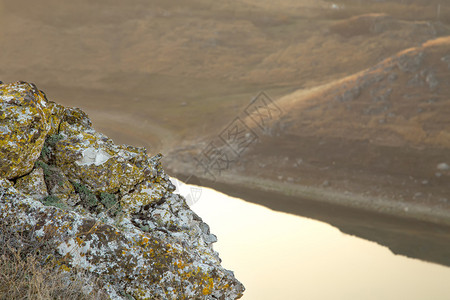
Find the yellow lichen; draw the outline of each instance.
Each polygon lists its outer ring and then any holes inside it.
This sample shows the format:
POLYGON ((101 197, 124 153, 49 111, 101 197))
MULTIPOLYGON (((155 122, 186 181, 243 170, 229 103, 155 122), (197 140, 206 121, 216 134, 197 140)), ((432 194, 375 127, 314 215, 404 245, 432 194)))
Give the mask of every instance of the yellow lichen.
POLYGON ((204 294, 202 295, 207 295, 211 293, 214 287, 214 282, 212 278, 208 278, 207 281, 207 286, 203 288, 202 293, 204 294))
POLYGON ((70 272, 71 270, 67 265, 63 264, 61 264, 60 267, 61 269, 67 272, 70 272))
POLYGON ((4 153, 0 159, 0 176, 6 178, 14 178, 29 173, 33 167, 35 161, 39 156, 45 141, 46 135, 50 132, 51 128, 50 116, 52 115, 52 107, 44 98, 41 94, 36 92, 36 86, 26 83, 3 84, 0 90, 0 101, 4 101, 2 117, 0 119, 0 125, 7 127, 6 133, 0 134, 0 152, 4 153))

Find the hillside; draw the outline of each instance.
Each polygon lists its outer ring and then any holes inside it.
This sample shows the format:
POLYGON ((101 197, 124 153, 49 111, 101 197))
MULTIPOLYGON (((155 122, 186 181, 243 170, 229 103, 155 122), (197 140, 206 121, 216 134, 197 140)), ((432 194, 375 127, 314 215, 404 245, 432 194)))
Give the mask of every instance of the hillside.
MULTIPOLYGON (((300 88, 309 88, 338 79, 372 66, 397 52, 450 33, 445 22, 437 22, 426 3, 421 6, 378 5, 374 4, 359 6, 346 3, 337 9, 330 2, 305 0, 299 1, 286 0, 273 3, 268 1, 240 0, 221 2, 206 0, 171 1, 151 0, 135 0, 132 5, 119 1, 74 1, 63 4, 57 0, 29 1, 4 1, 0 2, 0 17, 2 48, 0 79, 6 82, 21 80, 35 82, 53 98, 66 105, 81 107, 89 113, 97 127, 119 142, 146 146, 156 150, 169 149, 180 139, 200 137, 221 129, 262 89, 274 97, 282 96, 300 88), (391 17, 374 18, 365 16, 372 10, 379 14, 394 13, 391 17), (361 27, 362 31, 355 34, 354 27, 361 27)), ((449 8, 442 7, 442 16, 449 8)))
POLYGON ((211 136, 199 144, 182 147, 170 155, 171 168, 176 174, 194 175, 210 185, 235 182, 246 178, 247 187, 270 189, 277 184, 279 194, 296 195, 303 198, 312 197, 324 201, 331 195, 342 195, 338 203, 383 211, 387 210, 398 211, 407 216, 413 214, 410 209, 418 205, 436 211, 448 209, 449 154, 450 110, 449 92, 450 58, 450 37, 427 41, 421 46, 404 50, 370 68, 339 80, 308 90, 300 90, 272 102, 258 98, 240 115, 240 119, 215 136, 211 136), (382 199, 376 205, 373 199, 382 199))
POLYGON ((427 42, 421 46, 405 50, 385 60, 371 68, 326 85, 306 94, 302 91, 281 98, 276 104, 285 112, 281 117, 286 125, 280 135, 316 136, 341 138, 357 140, 366 140, 373 144, 379 144, 389 146, 402 146, 407 145, 419 147, 450 147, 450 122, 447 117, 450 110, 449 96, 450 92, 449 78, 450 72, 450 36, 427 42))

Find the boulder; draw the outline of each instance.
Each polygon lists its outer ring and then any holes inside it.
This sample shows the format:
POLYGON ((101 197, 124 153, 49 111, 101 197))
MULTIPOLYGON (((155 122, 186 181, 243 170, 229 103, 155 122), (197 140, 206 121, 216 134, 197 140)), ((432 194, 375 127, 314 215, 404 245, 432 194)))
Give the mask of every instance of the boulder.
POLYGON ((31 171, 42 150, 47 134, 57 130, 58 117, 61 107, 46 100, 45 94, 38 90, 35 85, 22 82, 18 82, 13 84, 4 84, 0 85, 0 176, 8 179, 12 179, 25 175, 31 171))

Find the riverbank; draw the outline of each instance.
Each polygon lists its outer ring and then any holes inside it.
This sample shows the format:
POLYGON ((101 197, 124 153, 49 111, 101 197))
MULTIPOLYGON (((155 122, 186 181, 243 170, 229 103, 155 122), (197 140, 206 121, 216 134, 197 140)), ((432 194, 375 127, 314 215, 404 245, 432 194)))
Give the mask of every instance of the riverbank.
POLYGON ((405 218, 435 223, 445 225, 450 225, 450 209, 447 207, 428 205, 422 203, 412 202, 407 202, 374 196, 368 196, 347 191, 340 190, 330 187, 323 187, 305 186, 284 182, 278 182, 266 179, 246 177, 234 174, 223 174, 218 183, 201 180, 202 184, 215 188, 223 185, 223 193, 232 194, 234 190, 252 189, 259 190, 263 192, 269 192, 274 195, 278 194, 289 197, 293 199, 299 199, 340 206, 397 217, 405 218))
MULTIPOLYGON (((273 208, 269 200, 262 203, 253 197, 260 192, 270 194, 275 200, 281 196, 289 198, 291 202, 302 201, 310 201, 353 209, 407 219, 430 222, 437 224, 450 225, 450 207, 433 202, 408 201, 396 199, 389 198, 377 195, 367 195, 335 187, 319 185, 315 186, 307 186, 296 183, 283 182, 262 178, 241 175, 234 172, 221 172, 220 176, 213 180, 200 176, 196 172, 194 177, 191 173, 182 170, 192 170, 193 166, 188 166, 181 163, 175 168, 171 168, 172 174, 181 179, 191 177, 190 181, 196 184, 213 188, 230 195, 246 199, 253 199, 248 201, 258 203, 273 208)), ((170 168, 174 165, 170 163, 170 168)))

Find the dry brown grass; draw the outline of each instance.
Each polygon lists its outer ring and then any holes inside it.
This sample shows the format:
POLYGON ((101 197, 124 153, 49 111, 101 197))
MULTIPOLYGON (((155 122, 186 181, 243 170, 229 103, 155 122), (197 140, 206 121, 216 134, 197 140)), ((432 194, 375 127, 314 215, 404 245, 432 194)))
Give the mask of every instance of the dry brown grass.
MULTIPOLYGON (((280 99, 278 104, 290 119, 292 128, 291 133, 298 136, 333 137, 360 139, 383 145, 396 146, 414 145, 414 147, 450 147, 448 136, 450 125, 447 117, 449 88, 445 81, 449 74, 448 66, 441 59, 447 55, 450 43, 450 37, 445 37, 424 43, 422 47, 409 49, 379 63, 376 68, 352 75, 340 80, 309 90, 296 92, 280 99), (439 88, 433 91, 426 84, 413 86, 409 83, 414 74, 394 71, 386 71, 392 68, 396 69, 396 60, 409 53, 418 53, 422 50, 426 55, 420 68, 433 70, 433 74, 439 79, 439 88), (386 79, 372 84, 363 88, 363 81, 376 76, 387 76, 394 73, 398 76, 392 82, 386 79), (383 91, 389 87, 390 94, 388 99, 378 103, 372 94, 376 91, 383 91), (339 97, 347 93, 347 101, 339 97), (354 97, 350 91, 356 91, 354 97), (411 93, 415 97, 408 97, 411 93)), ((421 71, 417 71, 415 76, 419 76, 421 71)))
POLYGON ((1 225, 0 236, 0 299, 10 300, 21 299, 34 299, 38 300, 63 299, 74 299, 78 300, 97 299, 109 299, 101 289, 97 281, 82 271, 73 270, 74 272, 69 273, 61 270, 58 266, 55 266, 51 263, 44 264, 45 258, 44 254, 46 245, 43 243, 38 243, 33 239, 32 234, 21 234, 13 233, 4 223, 1 225), (86 295, 83 291, 89 285, 94 288, 90 295, 86 295))

